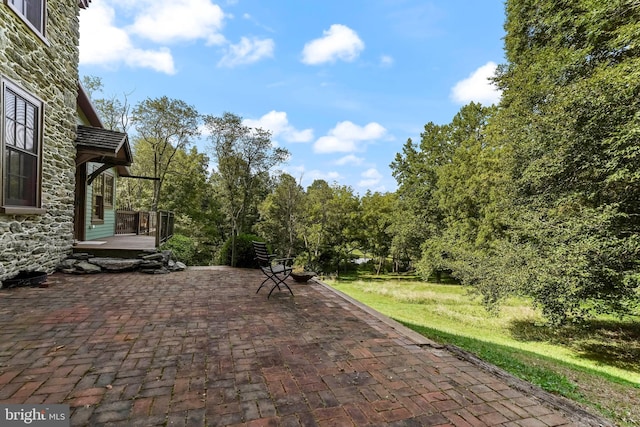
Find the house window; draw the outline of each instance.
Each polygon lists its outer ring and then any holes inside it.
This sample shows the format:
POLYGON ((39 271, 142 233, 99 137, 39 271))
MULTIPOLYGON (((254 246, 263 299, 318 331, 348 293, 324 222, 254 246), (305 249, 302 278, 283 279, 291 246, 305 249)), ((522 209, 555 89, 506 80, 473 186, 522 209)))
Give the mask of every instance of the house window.
POLYGON ((104 174, 104 188, 105 186, 104 202, 105 206, 113 208, 114 200, 114 177, 109 174, 104 174))
POLYGON ((10 8, 14 10, 33 30, 41 36, 44 37, 44 29, 46 5, 46 0, 6 0, 6 1, 10 8))
POLYGON ((105 209, 108 208, 112 209, 114 200, 114 176, 108 173, 101 173, 92 183, 92 223, 96 224, 100 224, 104 222, 105 209))
POLYGON ((43 103, 17 87, 5 81, 2 85, 2 116, 3 124, 1 133, 2 139, 2 208, 6 213, 13 207, 38 209, 40 205, 40 174, 42 158, 41 153, 41 142, 42 138, 41 127, 43 107, 43 103))
POLYGON ((101 173, 92 183, 92 223, 100 223, 104 221, 104 183, 103 176, 101 173))

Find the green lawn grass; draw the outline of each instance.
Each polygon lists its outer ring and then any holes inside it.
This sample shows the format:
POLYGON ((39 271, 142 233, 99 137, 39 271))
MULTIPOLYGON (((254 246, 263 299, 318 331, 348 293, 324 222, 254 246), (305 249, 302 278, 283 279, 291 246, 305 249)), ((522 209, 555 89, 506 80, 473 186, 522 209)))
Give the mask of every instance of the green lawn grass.
POLYGON ((483 359, 543 388, 590 406, 621 425, 640 425, 640 410, 635 408, 640 400, 640 323, 638 318, 622 320, 602 318, 586 323, 559 328, 549 328, 526 300, 513 299, 506 301, 497 315, 488 313, 478 298, 474 298, 465 287, 450 284, 445 285, 406 280, 339 280, 327 281, 328 284, 435 341, 455 345, 477 355, 483 359), (617 399, 627 399, 628 407, 617 399), (605 389, 609 396, 599 397, 605 389))

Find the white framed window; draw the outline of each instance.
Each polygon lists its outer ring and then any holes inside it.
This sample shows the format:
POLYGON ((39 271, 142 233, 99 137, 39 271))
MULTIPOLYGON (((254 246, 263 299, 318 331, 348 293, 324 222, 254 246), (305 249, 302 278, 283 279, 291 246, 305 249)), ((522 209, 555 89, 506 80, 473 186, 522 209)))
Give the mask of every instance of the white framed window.
POLYGON ((7 80, 1 80, 1 95, 2 125, 0 132, 1 151, 0 155, 1 185, 0 209, 6 213, 19 213, 26 209, 28 213, 40 213, 41 201, 42 140, 42 129, 44 105, 42 101, 7 80))
POLYGON ((44 39, 45 35, 46 7, 46 0, 5 0, 6 4, 19 16, 24 20, 31 29, 37 33, 40 37, 44 39))

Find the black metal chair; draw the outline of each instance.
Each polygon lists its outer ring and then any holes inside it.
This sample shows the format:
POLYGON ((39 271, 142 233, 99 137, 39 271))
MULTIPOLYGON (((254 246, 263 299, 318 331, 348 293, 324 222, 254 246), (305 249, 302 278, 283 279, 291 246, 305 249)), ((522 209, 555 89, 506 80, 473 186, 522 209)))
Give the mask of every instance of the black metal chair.
POLYGON ((276 287, 281 290, 280 285, 282 284, 288 289, 292 296, 294 295, 290 287, 285 282, 293 270, 293 258, 276 258, 276 255, 269 254, 265 243, 263 242, 252 241, 256 261, 257 261, 261 270, 266 277, 256 292, 257 294, 265 284, 270 281, 274 283, 268 295, 268 299, 276 287))

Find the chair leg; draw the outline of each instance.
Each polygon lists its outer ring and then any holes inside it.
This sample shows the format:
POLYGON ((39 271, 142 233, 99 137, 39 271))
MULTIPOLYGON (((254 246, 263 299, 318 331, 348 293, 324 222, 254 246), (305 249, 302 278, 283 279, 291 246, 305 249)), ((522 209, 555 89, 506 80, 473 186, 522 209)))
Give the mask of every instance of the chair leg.
POLYGON ((256 293, 258 293, 263 286, 268 282, 270 278, 268 276, 262 283, 257 290, 256 293))
POLYGON ((257 290, 256 293, 258 293, 263 286, 270 280, 272 280, 275 284, 272 288, 269 294, 270 295, 274 288, 277 287, 280 291, 281 289, 278 282, 271 276, 268 276, 262 283, 257 290))
POLYGON ((268 298, 270 298, 271 294, 276 287, 280 290, 281 290, 279 284, 282 284, 288 289, 292 296, 294 296, 294 295, 291 289, 286 283, 285 281, 288 276, 288 274, 282 278, 281 278, 276 275, 269 277, 275 284, 272 288, 268 295, 268 298))

